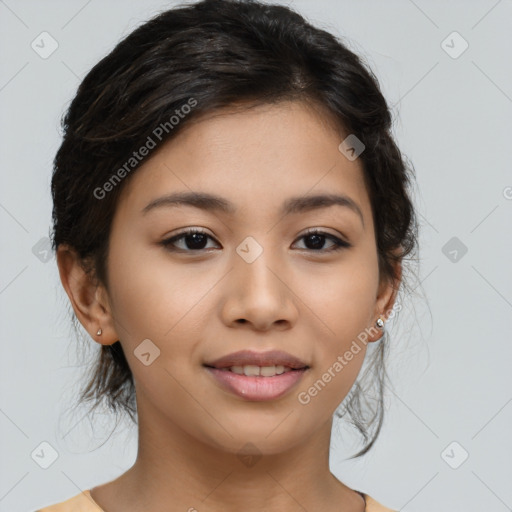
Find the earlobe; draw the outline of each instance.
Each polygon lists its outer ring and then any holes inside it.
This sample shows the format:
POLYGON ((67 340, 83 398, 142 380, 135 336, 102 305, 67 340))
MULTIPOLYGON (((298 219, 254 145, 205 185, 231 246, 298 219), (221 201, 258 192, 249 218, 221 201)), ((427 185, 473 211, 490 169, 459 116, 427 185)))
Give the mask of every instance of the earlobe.
POLYGON ((108 345, 113 343, 119 339, 114 329, 109 306, 102 285, 95 282, 91 275, 86 272, 78 255, 74 249, 66 245, 60 245, 57 250, 57 263, 62 284, 67 294, 77 318, 94 340, 101 344, 108 345))
POLYGON ((371 342, 378 341, 382 338, 385 327, 385 323, 393 308, 397 296, 401 281, 402 275, 402 267, 401 263, 395 263, 395 276, 393 279, 389 279, 380 283, 376 303, 374 324, 370 329, 370 334, 369 341, 371 342))

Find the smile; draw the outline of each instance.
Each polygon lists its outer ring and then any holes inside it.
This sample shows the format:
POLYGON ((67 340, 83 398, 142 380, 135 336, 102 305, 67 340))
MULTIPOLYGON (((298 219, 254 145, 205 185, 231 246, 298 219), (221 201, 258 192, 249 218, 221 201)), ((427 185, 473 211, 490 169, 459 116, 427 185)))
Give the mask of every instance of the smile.
POLYGON ((235 366, 228 368, 220 369, 206 366, 207 371, 221 388, 249 401, 263 401, 274 400, 281 397, 294 388, 308 370, 308 368, 296 369, 287 368, 283 366, 275 366, 261 367, 253 365, 248 365, 244 366, 235 366))

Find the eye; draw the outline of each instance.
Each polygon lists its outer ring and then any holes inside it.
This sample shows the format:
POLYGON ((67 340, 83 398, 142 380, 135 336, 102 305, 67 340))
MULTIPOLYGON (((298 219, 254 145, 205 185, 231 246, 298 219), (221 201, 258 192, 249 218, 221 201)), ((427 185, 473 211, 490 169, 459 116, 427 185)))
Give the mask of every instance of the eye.
POLYGON ((302 240, 303 239, 307 241, 304 245, 308 246, 305 250, 311 250, 315 252, 328 252, 337 251, 342 249, 351 247, 351 244, 331 234, 316 229, 311 229, 297 240, 302 240), (330 240, 333 244, 330 249, 322 249, 327 239, 330 240))
POLYGON ((199 251, 204 250, 208 239, 214 239, 204 231, 197 229, 191 229, 161 242, 161 243, 167 250, 172 251, 181 250, 186 252, 199 251), (176 242, 182 242, 185 247, 176 247, 176 242))
MULTIPOLYGON (((208 239, 214 240, 209 234, 204 231, 195 228, 183 232, 159 243, 170 251, 178 251, 191 252, 202 251, 206 249, 208 239), (178 247, 178 242, 181 242, 181 247, 178 247)), ((351 247, 351 244, 333 235, 316 229, 311 229, 297 240, 306 239, 306 250, 317 252, 329 252, 351 247), (327 249, 322 249, 327 239, 332 242, 331 248, 327 249)))

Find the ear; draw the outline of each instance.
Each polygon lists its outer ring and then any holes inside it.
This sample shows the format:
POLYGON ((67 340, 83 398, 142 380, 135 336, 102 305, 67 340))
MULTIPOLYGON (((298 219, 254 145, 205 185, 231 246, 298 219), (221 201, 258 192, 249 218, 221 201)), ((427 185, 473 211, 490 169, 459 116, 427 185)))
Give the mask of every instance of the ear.
POLYGON ((384 279, 380 280, 376 301, 373 319, 373 323, 369 330, 368 342, 374 342, 381 339, 384 327, 380 328, 375 323, 379 317, 385 322, 393 308, 398 292, 402 277, 402 264, 400 262, 394 264, 395 274, 395 278, 384 279))
POLYGON ((62 284, 68 296, 78 320, 95 341, 103 345, 110 345, 120 340, 114 327, 111 310, 106 289, 103 285, 95 283, 91 276, 86 273, 79 257, 74 249, 62 243, 57 250, 57 263, 62 284), (101 328, 102 333, 98 336, 97 331, 101 328))

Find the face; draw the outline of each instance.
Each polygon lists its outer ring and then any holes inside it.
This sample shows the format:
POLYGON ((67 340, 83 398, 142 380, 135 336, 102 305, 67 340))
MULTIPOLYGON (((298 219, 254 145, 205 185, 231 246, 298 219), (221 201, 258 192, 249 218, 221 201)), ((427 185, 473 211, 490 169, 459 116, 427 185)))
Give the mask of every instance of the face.
POLYGON ((372 326, 389 299, 388 288, 380 287, 372 212, 359 160, 350 161, 337 149, 344 136, 305 104, 291 102, 243 111, 226 111, 190 125, 137 170, 123 190, 112 225, 108 262, 108 301, 116 331, 134 376, 139 408, 207 445, 234 453, 247 442, 255 444, 262 453, 277 453, 304 441, 329 420, 353 384, 364 359, 365 346, 362 342, 349 360, 344 356, 362 331, 372 326), (242 349, 260 353, 276 349, 295 356, 308 366, 277 397, 263 399, 230 391, 205 364, 242 349), (191 192, 218 196, 220 202, 172 203, 166 195, 191 192), (307 202, 307 198, 322 195, 344 196, 345 200, 333 203, 307 202), (310 391, 319 378, 323 384, 310 391), (201 234, 186 235, 192 229, 201 234))

